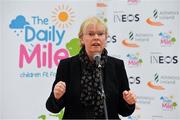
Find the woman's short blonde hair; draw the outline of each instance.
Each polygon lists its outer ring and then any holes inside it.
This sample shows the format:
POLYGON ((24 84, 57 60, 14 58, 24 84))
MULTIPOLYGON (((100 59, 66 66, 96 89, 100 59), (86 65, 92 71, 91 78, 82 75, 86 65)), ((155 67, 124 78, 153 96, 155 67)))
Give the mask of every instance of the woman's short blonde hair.
POLYGON ((93 24, 99 25, 103 25, 105 29, 105 34, 108 35, 108 29, 106 25, 103 21, 96 17, 91 17, 87 19, 81 24, 80 29, 78 35, 79 39, 80 37, 80 40, 83 35, 83 33, 86 29, 88 25, 93 24))

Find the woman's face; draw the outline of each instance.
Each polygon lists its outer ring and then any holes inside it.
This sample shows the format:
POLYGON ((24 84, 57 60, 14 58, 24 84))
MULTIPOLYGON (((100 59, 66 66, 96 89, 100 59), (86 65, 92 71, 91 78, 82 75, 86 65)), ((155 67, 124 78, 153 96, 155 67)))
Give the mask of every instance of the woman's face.
POLYGON ((90 26, 89 24, 83 32, 83 35, 81 39, 81 45, 82 43, 85 47, 85 49, 87 53, 90 58, 91 59, 95 53, 102 53, 103 49, 104 49, 106 44, 107 34, 105 33, 105 29, 103 25, 99 24, 90 24, 90 26))

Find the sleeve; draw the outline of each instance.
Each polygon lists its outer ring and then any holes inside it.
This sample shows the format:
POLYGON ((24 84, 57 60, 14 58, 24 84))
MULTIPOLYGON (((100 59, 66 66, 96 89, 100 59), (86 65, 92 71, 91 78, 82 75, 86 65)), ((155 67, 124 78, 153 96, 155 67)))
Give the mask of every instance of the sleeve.
POLYGON ((120 98, 119 107, 119 114, 123 116, 128 116, 132 114, 134 112, 135 108, 135 104, 131 105, 128 104, 123 98, 123 94, 122 94, 124 90, 130 90, 129 85, 127 74, 125 68, 124 62, 122 61, 118 62, 118 66, 117 64, 118 67, 116 71, 118 71, 119 74, 117 75, 121 75, 117 78, 120 78, 120 96, 119 100, 120 98))
POLYGON ((63 60, 61 61, 60 62, 58 66, 55 80, 53 84, 51 93, 46 102, 46 106, 47 110, 51 111, 49 112, 57 113, 65 106, 65 102, 64 102, 66 92, 59 100, 55 99, 53 92, 55 85, 60 81, 64 81, 65 83, 65 73, 67 73, 66 71, 67 67, 65 62, 63 60))

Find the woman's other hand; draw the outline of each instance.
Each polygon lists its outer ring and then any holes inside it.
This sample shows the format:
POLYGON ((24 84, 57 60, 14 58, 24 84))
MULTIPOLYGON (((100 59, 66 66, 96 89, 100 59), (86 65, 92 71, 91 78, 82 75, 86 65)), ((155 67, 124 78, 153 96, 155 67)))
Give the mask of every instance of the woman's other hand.
POLYGON ((123 90, 123 97, 126 102, 131 105, 136 103, 136 96, 133 91, 129 90, 130 91, 125 90, 124 92, 123 90))
POLYGON ((55 99, 59 100, 64 94, 66 91, 66 86, 65 82, 61 81, 60 81, 55 85, 54 89, 53 94, 54 92, 55 99))

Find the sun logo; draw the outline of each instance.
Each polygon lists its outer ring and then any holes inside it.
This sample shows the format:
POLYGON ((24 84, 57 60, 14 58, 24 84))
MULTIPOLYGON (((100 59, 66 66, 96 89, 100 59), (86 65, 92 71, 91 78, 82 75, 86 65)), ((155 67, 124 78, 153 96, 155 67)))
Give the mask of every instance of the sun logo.
POLYGON ((72 24, 75 20, 75 14, 70 6, 67 5, 67 6, 63 4, 62 4, 58 6, 52 11, 52 20, 55 24, 57 27, 65 29, 63 28, 67 28, 72 25, 72 24))

